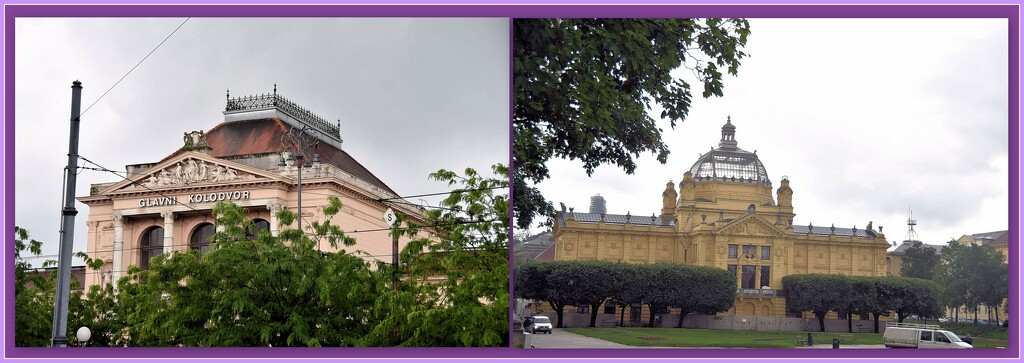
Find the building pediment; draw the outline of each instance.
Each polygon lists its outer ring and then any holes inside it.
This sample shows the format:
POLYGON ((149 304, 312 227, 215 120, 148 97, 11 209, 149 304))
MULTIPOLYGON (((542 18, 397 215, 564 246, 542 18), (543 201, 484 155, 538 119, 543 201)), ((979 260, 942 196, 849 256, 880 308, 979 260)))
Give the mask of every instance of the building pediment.
POLYGON ((717 234, 739 235, 746 236, 764 236, 785 237, 786 233, 756 214, 747 214, 737 218, 721 227, 716 230, 717 234))
POLYGON ((259 169, 213 157, 204 153, 192 152, 185 152, 154 166, 145 172, 113 185, 99 193, 104 195, 174 189, 208 185, 221 185, 235 183, 270 181, 280 180, 281 177, 259 169))

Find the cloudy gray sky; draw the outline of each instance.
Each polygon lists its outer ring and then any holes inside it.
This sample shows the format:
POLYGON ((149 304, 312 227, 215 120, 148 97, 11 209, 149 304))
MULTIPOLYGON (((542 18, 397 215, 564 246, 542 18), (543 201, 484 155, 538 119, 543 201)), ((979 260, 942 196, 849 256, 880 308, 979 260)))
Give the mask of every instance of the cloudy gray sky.
MULTIPOLYGON (((461 170, 469 166, 488 173, 493 163, 508 164, 509 66, 508 23, 507 19, 241 19, 193 18, 82 117, 80 155, 108 168, 123 172, 126 164, 158 161, 181 146, 181 135, 188 130, 208 130, 223 120, 226 89, 230 89, 232 97, 271 92, 276 82, 279 93, 328 120, 340 120, 344 149, 402 196, 447 191, 448 186, 427 180, 428 174, 439 169, 461 170)), ((44 255, 56 254, 60 220, 62 171, 67 161, 71 81, 82 80, 84 110, 178 26, 184 18, 138 19, 49 19, 19 18, 15 20, 15 169, 16 225, 28 229, 34 238, 44 242, 44 255)), ((88 195, 89 184, 121 180, 113 174, 86 170, 79 175, 76 196, 88 195)), ((75 251, 84 250, 88 207, 78 202, 75 251)), ((423 198, 436 206, 437 198, 423 198)))
MULTIPOLYGON (((663 122, 665 142, 672 152, 666 165, 659 164, 651 154, 641 155, 636 175, 628 175, 612 166, 600 166, 592 177, 587 177, 578 161, 552 161, 551 178, 538 186, 551 201, 587 211, 591 194, 604 195, 609 213, 644 215, 660 212, 662 191, 668 179, 678 183, 700 154, 718 145, 721 127, 731 114, 739 147, 758 154, 776 188, 783 175, 790 177, 797 223, 862 228, 870 221, 884 228, 889 242, 904 240, 910 209, 918 223, 916 231, 925 243, 940 244, 966 234, 1008 229, 1008 59, 1007 21, 993 19, 752 19, 747 50, 751 57, 743 61, 738 76, 725 78, 725 97, 695 101, 688 118, 673 129, 663 122)), ((657 119, 661 109, 655 108, 650 113, 657 119)), ((687 72, 675 72, 678 77, 687 77, 687 72)))

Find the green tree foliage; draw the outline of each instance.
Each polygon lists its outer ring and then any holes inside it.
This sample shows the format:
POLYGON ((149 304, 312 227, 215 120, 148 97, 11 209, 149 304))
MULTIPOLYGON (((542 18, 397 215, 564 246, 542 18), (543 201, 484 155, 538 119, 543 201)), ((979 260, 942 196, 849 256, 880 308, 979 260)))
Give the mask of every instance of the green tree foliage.
POLYGON ((900 270, 901 276, 931 280, 934 278, 936 269, 940 259, 939 255, 934 249, 924 246, 922 242, 917 242, 906 250, 902 259, 902 264, 900 270))
POLYGON ((716 268, 700 266, 685 266, 681 266, 688 270, 690 276, 686 280, 680 293, 680 297, 686 297, 673 306, 681 309, 681 313, 678 327, 682 327, 683 320, 688 313, 695 313, 712 315, 729 310, 734 305, 736 296, 736 285, 735 276, 727 270, 716 268))
POLYGON ((723 72, 736 76, 741 60, 747 55, 743 50, 750 32, 746 19, 515 19, 513 24, 514 146, 514 179, 516 224, 526 229, 537 215, 553 215, 553 208, 531 183, 538 183, 549 177, 546 162, 554 157, 581 161, 589 175, 600 164, 613 164, 631 174, 637 168, 634 159, 642 153, 652 152, 662 164, 666 162, 669 151, 661 137, 662 131, 648 113, 653 104, 663 109, 660 117, 669 121, 672 127, 685 119, 692 101, 690 82, 669 75, 672 70, 684 67, 691 71, 702 85, 700 92, 703 97, 723 96, 723 72))
MULTIPOLYGON (((245 231, 253 229, 252 221, 246 218, 246 211, 230 203, 218 203, 213 209, 219 231, 213 235, 212 250, 204 254, 193 250, 154 257, 147 271, 132 267, 127 278, 119 281, 120 299, 127 309, 127 335, 131 337, 131 344, 140 346, 353 346, 369 331, 365 321, 369 318, 374 296, 382 289, 382 279, 360 258, 344 251, 355 242, 328 220, 341 209, 340 199, 329 197, 329 206, 324 208, 325 221, 310 224, 311 238, 297 230, 284 230, 278 238, 263 230, 254 238, 249 238, 245 231), (337 252, 320 252, 316 246, 321 241, 341 250, 337 252)), ((283 211, 277 215, 284 226, 296 218, 293 212, 283 211)))
MULTIPOLYGON (((849 289, 847 295, 847 306, 840 311, 845 314, 848 327, 848 332, 853 332, 852 325, 852 317, 856 314, 884 313, 878 308, 877 293, 874 277, 860 276, 848 277, 849 285, 849 289)), ((875 331, 878 332, 877 319, 876 314, 875 331)))
POLYGON ((786 296, 787 311, 796 312, 812 311, 819 322, 820 331, 825 331, 824 322, 825 315, 830 311, 840 311, 849 305, 849 297, 850 283, 846 276, 839 275, 809 274, 802 275, 790 275, 783 277, 782 281, 786 296))
POLYGON ((640 272, 644 265, 623 263, 616 266, 613 279, 616 283, 611 295, 609 297, 615 301, 620 313, 619 322, 619 326, 624 326, 624 315, 627 307, 631 307, 634 304, 641 304, 643 300, 646 290, 644 283, 645 276, 640 272))
POLYGON ((648 326, 655 327, 656 316, 669 313, 669 307, 681 304, 683 297, 683 290, 681 286, 688 277, 686 272, 679 265, 665 264, 652 264, 650 265, 642 265, 640 269, 640 284, 644 290, 643 296, 641 301, 648 306, 650 313, 648 317, 648 326))
POLYGON ((46 279, 35 273, 31 263, 22 256, 27 252, 36 256, 41 254, 41 242, 30 238, 29 232, 19 227, 15 227, 14 275, 15 291, 15 346, 49 346, 51 337, 55 287, 53 279, 46 279))
MULTIPOLYGON (((442 202, 442 209, 426 212, 426 227, 409 226, 402 232, 416 237, 402 252, 404 280, 394 292, 391 265, 382 263, 373 269, 357 252, 345 250, 356 242, 330 221, 342 208, 339 198, 328 197, 329 205, 323 208, 324 220, 305 224, 306 230, 284 229, 277 237, 264 230, 252 237, 255 227, 244 209, 228 202, 218 203, 213 210, 217 227, 209 252, 183 251, 154 257, 146 271, 133 266, 115 285, 92 286, 86 293, 73 293, 69 306, 69 330, 88 325, 94 333, 89 345, 98 346, 392 346, 507 346, 509 255, 508 236, 509 206, 507 168, 498 164, 493 168, 498 178, 483 178, 468 168, 464 177, 442 170, 431 178, 461 187, 442 202), (337 252, 321 252, 320 245, 331 246, 337 252)), ((16 228, 17 345, 43 346, 48 344, 53 302, 53 281, 40 278, 20 256, 26 250, 39 254, 39 241, 30 240, 26 231, 16 228)), ((288 210, 276 214, 282 226, 292 225, 298 216, 288 210)), ((92 270, 104 264, 80 253, 92 270)))
MULTIPOLYGON (((48 277, 43 277, 38 269, 22 256, 26 252, 33 256, 40 256, 42 242, 30 238, 29 231, 15 226, 15 267, 14 271, 15 283, 15 346, 36 347, 50 346, 51 341, 56 287, 56 270, 52 270, 48 277)), ((75 344, 75 331, 82 326, 92 327, 91 321, 82 318, 82 314, 89 314, 93 309, 93 305, 99 305, 101 300, 98 296, 95 301, 82 300, 83 293, 79 291, 71 291, 69 300, 68 323, 66 335, 75 344)), ((54 260, 46 260, 39 266, 43 268, 56 266, 54 260)), ((81 283, 72 274, 72 290, 81 283)), ((107 337, 94 337, 104 343, 107 337)), ((84 253, 78 252, 77 256, 82 257, 84 253)), ((117 321, 110 321, 111 325, 117 321)))
MULTIPOLYGON (((824 332, 824 317, 830 310, 846 315, 848 319, 854 314, 870 313, 874 316, 876 333, 878 330, 878 320, 880 316, 887 315, 890 311, 895 313, 899 322, 903 322, 909 315, 916 315, 924 319, 940 317, 942 313, 939 297, 940 289, 936 283, 928 280, 895 276, 875 277, 811 274, 787 275, 782 279, 787 301, 787 310, 798 313, 808 311, 813 312, 818 320, 820 329, 824 332)), ((852 326, 848 324, 848 329, 852 331, 852 326)))
MULTIPOLYGON (((77 327, 88 327, 92 333, 88 342, 88 346, 118 346, 126 343, 126 338, 122 334, 125 330, 124 315, 116 301, 116 293, 112 284, 92 285, 86 291, 72 291, 69 301, 69 308, 68 325, 69 331, 77 331, 77 327)), ((78 252, 74 255, 86 262, 87 273, 99 274, 105 262, 100 259, 93 259, 83 252, 78 252)), ((68 338, 74 340, 75 334, 70 334, 68 338)))
POLYGON ((1008 268, 1003 256, 999 251, 974 244, 964 245, 958 243, 954 240, 949 242, 940 255, 940 261, 937 271, 937 280, 941 282, 943 287, 942 298, 945 306, 957 309, 964 307, 967 311, 975 314, 975 321, 979 306, 986 306, 997 311, 1008 294, 1008 268))
POLYGON ((972 301, 972 278, 973 272, 968 270, 969 266, 964 250, 966 246, 960 244, 955 240, 951 240, 941 251, 939 255, 940 261, 936 269, 936 280, 942 285, 941 300, 945 306, 954 309, 958 318, 960 307, 965 306, 974 307, 977 301, 972 301))
MULTIPOLYGON (((379 346, 508 346, 509 310, 509 225, 508 168, 499 164, 492 167, 494 177, 484 177, 472 169, 466 169, 463 175, 444 170, 431 174, 431 178, 457 188, 442 201, 439 208, 425 213, 427 226, 407 228, 405 232, 416 237, 421 230, 429 236, 413 240, 403 250, 400 257, 407 277, 402 282, 399 291, 382 293, 374 305, 375 316, 378 322, 362 342, 366 345, 379 346)), ((390 272, 390 265, 380 265, 377 270, 390 272)))
POLYGON ((936 318, 942 316, 942 306, 939 300, 939 286, 931 281, 922 279, 891 276, 878 278, 876 285, 878 293, 878 301, 885 309, 893 311, 896 315, 898 322, 903 322, 909 315, 916 315, 923 319, 936 318))
POLYGON ((732 308, 735 297, 734 276, 725 270, 707 267, 669 264, 636 264, 583 260, 561 260, 559 261, 531 262, 516 266, 515 281, 516 297, 548 301, 558 316, 558 327, 562 326, 563 310, 566 305, 586 305, 591 307, 590 327, 595 327, 597 312, 607 299, 612 298, 620 307, 620 313, 624 314, 625 307, 634 304, 645 304, 652 312, 647 325, 653 325, 657 314, 667 313, 670 307, 681 307, 685 314, 692 313, 715 314, 732 308))

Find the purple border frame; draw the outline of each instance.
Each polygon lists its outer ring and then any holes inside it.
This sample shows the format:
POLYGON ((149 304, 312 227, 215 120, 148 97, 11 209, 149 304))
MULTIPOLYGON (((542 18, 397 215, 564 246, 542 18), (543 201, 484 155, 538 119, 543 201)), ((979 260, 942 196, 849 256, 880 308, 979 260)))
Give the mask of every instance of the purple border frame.
MULTIPOLYGON (((6 226, 13 226, 14 202, 14 19, 22 17, 397 17, 723 17, 778 18, 1000 18, 1008 19, 1009 74, 1009 186, 1010 241, 1019 241, 1019 37, 1020 16, 1018 3, 997 0, 1010 5, 696 5, 679 6, 659 5, 632 6, 592 5, 509 6, 505 5, 469 6, 462 5, 344 6, 316 5, 288 6, 260 5, 66 5, 54 6, 5 4, 5 106, 4 209, 6 226)), ((935 351, 860 349, 843 351, 842 356, 825 349, 608 349, 527 350, 508 348, 137 348, 100 348, 78 349, 14 348, 12 339, 5 339, 5 358, 208 358, 443 358, 703 358, 707 359, 794 358, 848 358, 877 359, 936 358, 1013 358, 1019 355, 1019 329, 1009 331, 1009 345, 1007 349, 935 351)), ((1009 315, 1018 317, 1019 270, 1017 245, 1009 246, 1009 315)), ((5 274, 6 306, 13 307, 13 277, 5 274)), ((6 309, 5 336, 13 336, 13 309, 6 309)), ((13 268, 13 255, 7 254, 4 263, 5 272, 13 268)), ((920 0, 910 0, 904 4, 926 3, 920 0)), ((647 1, 651 3, 666 3, 671 0, 647 1)), ((8 247, 13 241, 10 235, 6 238, 8 247)), ((752 0, 743 4, 757 3, 764 0, 752 0)), ((811 2, 804 0, 796 0, 795 4, 811 2)), ((948 0, 926 2, 932 4, 948 0)), ((414 0, 407 3, 422 3, 414 0)), ((466 2, 457 0, 453 4, 466 2)))

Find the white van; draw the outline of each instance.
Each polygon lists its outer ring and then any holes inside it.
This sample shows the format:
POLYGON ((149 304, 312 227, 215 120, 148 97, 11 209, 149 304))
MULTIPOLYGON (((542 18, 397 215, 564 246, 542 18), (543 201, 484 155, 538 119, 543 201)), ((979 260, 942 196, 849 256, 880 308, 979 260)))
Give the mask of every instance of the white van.
POLYGON ((888 323, 883 336, 883 342, 885 347, 892 348, 973 348, 972 345, 962 341, 957 335, 951 332, 943 330, 937 325, 902 323, 888 323))

